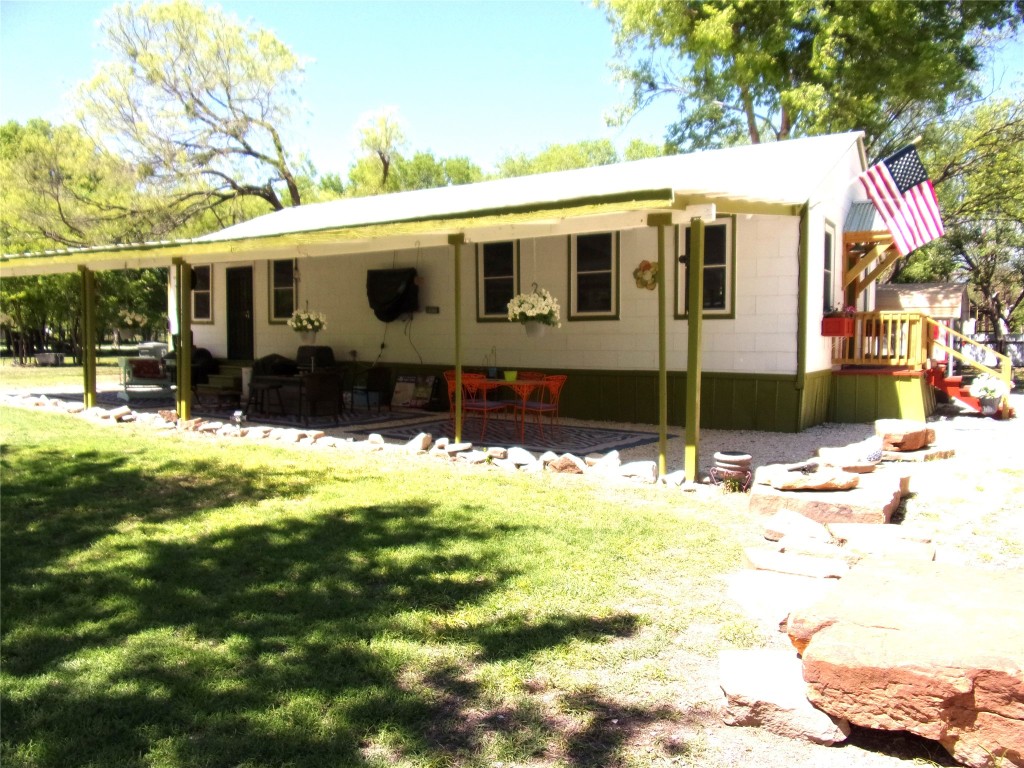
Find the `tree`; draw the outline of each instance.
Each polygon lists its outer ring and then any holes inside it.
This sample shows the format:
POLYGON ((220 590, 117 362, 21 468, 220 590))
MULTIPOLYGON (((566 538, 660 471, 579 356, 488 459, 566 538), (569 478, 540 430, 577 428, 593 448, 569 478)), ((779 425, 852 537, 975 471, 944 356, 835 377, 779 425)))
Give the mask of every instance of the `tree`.
POLYGON ((936 131, 936 141, 928 143, 923 159, 932 171, 947 234, 928 247, 914 252, 896 273, 895 280, 908 281, 936 279, 968 281, 972 301, 996 336, 997 347, 1002 348, 1004 330, 1024 327, 1024 144, 1024 98, 980 104, 936 131))
MULTIPOLYGON (((418 151, 409 159, 400 152, 408 143, 396 111, 387 109, 363 117, 360 129, 360 147, 364 154, 350 166, 347 185, 344 189, 345 195, 357 197, 402 191, 450 186, 480 181, 483 177, 481 169, 466 157, 438 158, 428 151, 418 151)), ((335 188, 341 191, 340 178, 335 188)))
POLYGON ((55 126, 35 118, 23 126, 13 120, 0 128, 0 242, 5 253, 139 241, 167 235, 174 225, 155 210, 146 215, 139 213, 146 208, 137 189, 137 179, 130 165, 101 149, 78 128, 72 125, 55 126))
POLYGON ((398 155, 396 159, 394 171, 399 189, 406 190, 427 189, 471 183, 482 180, 483 176, 482 170, 466 157, 436 158, 431 152, 417 152, 408 160, 398 155))
POLYGON ((536 155, 532 157, 522 154, 506 157, 498 164, 497 175, 501 177, 515 177, 555 171, 568 170, 618 163, 618 155, 612 143, 606 139, 600 140, 586 140, 571 144, 555 144, 546 146, 536 155))
POLYGON ((192 0, 173 0, 169 2, 117 6, 103 19, 108 45, 115 57, 79 92, 84 122, 139 168, 142 183, 163 195, 180 223, 229 201, 241 198, 257 198, 274 210, 302 203, 299 180, 283 138, 295 96, 295 84, 302 67, 296 55, 267 30, 247 28, 217 9, 192 0))
POLYGON ((668 129, 669 142, 683 151, 856 129, 865 131, 869 154, 878 157, 908 136, 893 137, 894 128, 904 128, 907 112, 924 110, 928 115, 942 115, 952 100, 972 90, 972 77, 983 66, 984 33, 1017 28, 1020 4, 1012 0, 976 2, 935 2, 928 0, 719 0, 602 0, 616 37, 619 76, 632 86, 632 97, 618 118, 624 119, 664 95, 679 99, 680 120, 668 129))
POLYGON ((391 167, 395 158, 406 143, 405 135, 394 110, 386 109, 377 113, 364 116, 360 130, 360 148, 368 157, 362 158, 366 167, 361 173, 368 178, 363 179, 363 186, 367 191, 363 194, 376 194, 384 192, 395 191, 396 185, 389 186, 391 167))
POLYGON ((645 142, 639 139, 632 139, 624 151, 623 156, 626 161, 631 161, 659 157, 672 153, 666 151, 666 147, 645 142))

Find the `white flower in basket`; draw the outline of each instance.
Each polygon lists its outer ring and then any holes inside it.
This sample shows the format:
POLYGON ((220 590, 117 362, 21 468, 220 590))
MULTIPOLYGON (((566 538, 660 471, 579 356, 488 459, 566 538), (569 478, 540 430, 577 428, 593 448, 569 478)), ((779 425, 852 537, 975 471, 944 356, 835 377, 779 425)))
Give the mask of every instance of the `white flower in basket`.
POLYGON ((969 388, 970 395, 979 399, 1000 399, 1009 394, 1009 386, 1001 379, 987 374, 977 377, 969 388))
POLYGON ((560 319, 560 307, 558 301, 545 289, 537 289, 535 284, 534 289, 531 293, 517 294, 508 304, 508 321, 521 323, 536 322, 557 328, 561 326, 560 319))
POLYGON ((316 333, 326 328, 327 322, 326 315, 322 313, 308 310, 296 310, 288 321, 288 325, 294 330, 301 333, 316 333))

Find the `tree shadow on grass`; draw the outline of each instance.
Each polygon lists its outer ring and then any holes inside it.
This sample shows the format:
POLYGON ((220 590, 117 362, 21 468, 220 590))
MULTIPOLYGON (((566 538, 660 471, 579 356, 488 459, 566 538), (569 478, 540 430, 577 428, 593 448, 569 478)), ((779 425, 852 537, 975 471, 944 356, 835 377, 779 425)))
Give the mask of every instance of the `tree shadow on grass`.
POLYGON ((576 639, 592 641, 633 631, 630 615, 603 619, 550 612, 539 619, 514 615, 451 635, 433 628, 448 611, 480 602, 519 573, 506 566, 502 540, 516 526, 475 524, 470 509, 461 517, 442 517, 427 503, 341 506, 323 515, 275 519, 179 535, 140 537, 129 556, 113 567, 84 570, 50 567, 75 550, 84 550, 127 520, 164 521, 200 514, 212 499, 233 503, 306 493, 310 484, 288 472, 247 476, 235 466, 171 461, 151 478, 119 458, 99 453, 40 457, 8 453, 4 460, 21 464, 12 487, 5 486, 5 504, 18 503, 5 522, 5 556, 14 547, 26 549, 5 564, 3 757, 17 764, 30 752, 36 765, 139 765, 146 761, 176 765, 373 765, 367 750, 385 735, 394 750, 433 764, 487 749, 487 734, 502 733, 512 754, 536 753, 558 737, 559 723, 525 701, 513 711, 512 730, 494 713, 488 696, 466 673, 481 652, 486 659, 522 658, 576 639), (463 683, 440 696, 438 685, 409 686, 410 668, 429 679, 437 663, 421 658, 443 647, 456 656, 463 683), (84 478, 67 486, 57 481, 67 476, 84 478), (467 732, 461 724, 474 721, 480 726, 467 732))
POLYGON ((256 475, 239 473, 232 462, 191 459, 187 454, 150 468, 140 467, 129 455, 97 451, 69 451, 49 443, 46 452, 3 446, 3 504, 4 582, 19 582, 23 573, 35 571, 112 533, 123 521, 135 520, 156 523, 185 518, 212 507, 308 493, 313 484, 312 479, 284 470, 256 475))

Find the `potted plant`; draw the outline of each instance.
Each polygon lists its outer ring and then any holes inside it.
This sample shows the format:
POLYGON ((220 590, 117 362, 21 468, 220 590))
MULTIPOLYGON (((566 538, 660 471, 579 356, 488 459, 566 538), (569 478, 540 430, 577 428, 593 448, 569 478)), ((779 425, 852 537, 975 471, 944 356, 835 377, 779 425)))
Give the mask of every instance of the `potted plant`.
POLYGON ((288 325, 294 330, 300 334, 303 341, 311 344, 315 344, 317 333, 326 328, 327 323, 326 314, 314 311, 310 311, 308 308, 304 310, 296 310, 288 321, 288 325))
POLYGON ((538 336, 543 334, 548 326, 560 327, 560 307, 558 301, 546 289, 540 288, 534 282, 532 292, 516 295, 508 304, 508 321, 523 323, 528 336, 538 336))
POLYGON ((985 374, 976 378, 969 387, 970 394, 979 400, 982 415, 993 416, 998 413, 1001 402, 1009 393, 1009 387, 1005 381, 989 374, 985 374))
POLYGON ((856 312, 855 306, 848 306, 844 308, 836 308, 828 312, 823 316, 821 330, 822 336, 837 337, 852 337, 854 334, 854 319, 856 312))

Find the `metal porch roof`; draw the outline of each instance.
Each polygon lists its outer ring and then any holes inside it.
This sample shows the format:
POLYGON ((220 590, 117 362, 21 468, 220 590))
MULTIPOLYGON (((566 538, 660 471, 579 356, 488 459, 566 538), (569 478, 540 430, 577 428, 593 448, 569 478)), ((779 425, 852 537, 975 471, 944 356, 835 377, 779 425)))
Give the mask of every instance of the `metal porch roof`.
POLYGON ((518 232, 526 226, 531 236, 597 228, 646 226, 645 212, 683 209, 689 205, 716 203, 722 211, 793 210, 816 196, 824 179, 861 139, 860 131, 766 144, 742 146, 582 169, 448 187, 305 205, 268 214, 192 240, 59 251, 0 258, 0 272, 9 275, 75 271, 80 265, 100 269, 169 265, 174 257, 210 262, 260 258, 327 255, 445 244, 451 234, 464 234, 468 241, 525 236, 518 232))

